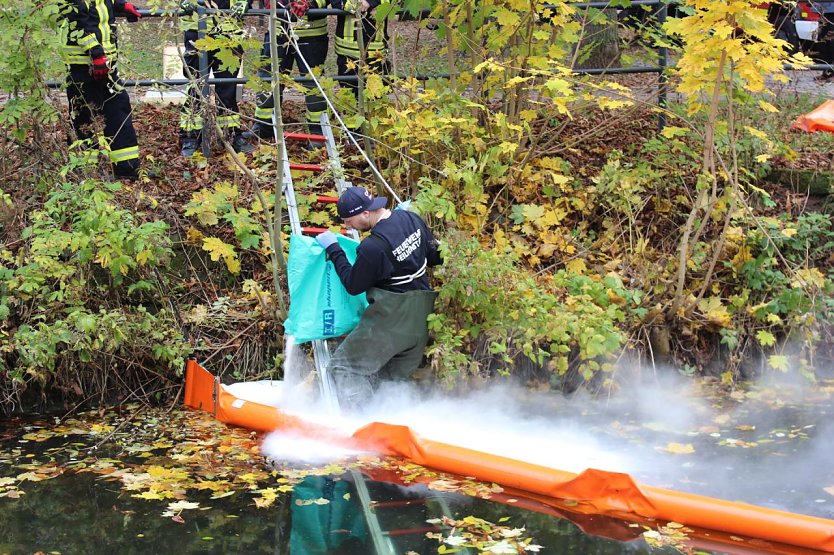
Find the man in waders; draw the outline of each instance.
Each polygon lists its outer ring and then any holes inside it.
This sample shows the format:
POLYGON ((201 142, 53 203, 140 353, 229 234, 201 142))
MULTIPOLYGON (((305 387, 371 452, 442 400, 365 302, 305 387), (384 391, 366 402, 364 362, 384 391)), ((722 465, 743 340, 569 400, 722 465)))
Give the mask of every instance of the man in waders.
POLYGON ((376 385, 382 380, 406 381, 410 378, 421 362, 428 339, 427 317, 432 311, 436 294, 429 285, 427 268, 442 263, 435 239, 425 223, 418 215, 406 210, 390 210, 386 208, 387 198, 373 196, 362 187, 350 187, 343 192, 337 204, 337 213, 348 228, 371 233, 358 245, 356 261, 351 265, 333 233, 328 230, 315 238, 325 250, 346 290, 353 296, 365 292, 369 304, 356 327, 335 351, 328 365, 329 375, 333 378, 341 408, 355 411, 372 396, 376 385))

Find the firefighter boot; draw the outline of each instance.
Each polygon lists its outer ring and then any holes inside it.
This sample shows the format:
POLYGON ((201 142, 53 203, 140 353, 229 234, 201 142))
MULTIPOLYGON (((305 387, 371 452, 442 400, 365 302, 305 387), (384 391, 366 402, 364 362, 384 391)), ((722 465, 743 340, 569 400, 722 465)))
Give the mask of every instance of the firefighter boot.
POLYGON ((232 139, 232 148, 238 153, 250 153, 254 151, 256 147, 247 141, 243 134, 239 133, 235 133, 232 139))
POLYGON ((264 140, 270 140, 274 138, 274 134, 271 125, 269 125, 260 121, 256 121, 253 125, 250 131, 242 132, 242 137, 247 140, 253 140, 257 139, 264 140))
POLYGON ((200 141, 198 137, 194 135, 186 135, 182 137, 182 144, 181 155, 184 157, 189 158, 195 154, 200 147, 200 141))

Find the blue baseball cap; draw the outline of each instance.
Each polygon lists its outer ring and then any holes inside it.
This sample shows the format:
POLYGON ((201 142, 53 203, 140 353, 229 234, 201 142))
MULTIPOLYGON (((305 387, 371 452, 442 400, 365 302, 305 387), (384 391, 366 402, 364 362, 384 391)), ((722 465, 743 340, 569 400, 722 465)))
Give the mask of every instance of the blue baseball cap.
POLYGON ((384 208, 387 204, 387 198, 383 197, 375 197, 363 187, 348 187, 341 195, 337 203, 337 210, 338 214, 341 219, 346 219, 365 211, 369 211, 384 208))

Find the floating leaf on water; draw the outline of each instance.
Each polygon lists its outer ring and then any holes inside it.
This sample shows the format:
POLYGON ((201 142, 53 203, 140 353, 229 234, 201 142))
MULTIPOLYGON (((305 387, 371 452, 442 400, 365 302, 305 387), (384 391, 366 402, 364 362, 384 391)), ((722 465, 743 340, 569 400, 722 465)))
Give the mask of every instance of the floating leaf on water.
POLYGON ((179 511, 199 508, 200 504, 199 502, 190 502, 183 500, 173 502, 168 504, 168 510, 173 511, 179 511))
POLYGON ((695 452, 694 446, 691 444, 683 444, 674 442, 670 442, 666 447, 662 448, 662 450, 675 454, 690 454, 695 452))

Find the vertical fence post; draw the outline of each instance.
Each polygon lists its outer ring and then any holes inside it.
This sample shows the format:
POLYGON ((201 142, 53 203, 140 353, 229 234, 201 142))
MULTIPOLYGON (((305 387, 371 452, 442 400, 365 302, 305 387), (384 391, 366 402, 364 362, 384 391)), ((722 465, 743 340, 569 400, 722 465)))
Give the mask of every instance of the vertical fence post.
MULTIPOLYGON (((198 78, 202 81, 201 98, 201 104, 200 109, 205 113, 207 103, 210 95, 209 74, 209 62, 208 58, 209 54, 207 50, 204 49, 200 51, 199 60, 199 74, 198 78)), ((207 25, 206 22, 206 10, 204 6, 204 0, 198 0, 197 4, 198 26, 198 41, 206 36, 207 25)), ((206 121, 203 117, 203 126, 200 132, 201 140, 201 147, 204 157, 208 158, 210 154, 210 146, 205 132, 206 128, 206 121)))
MULTIPOLYGON (((668 54, 666 46, 662 45, 658 47, 658 64, 660 68, 658 75, 658 97, 657 104, 660 109, 658 116, 658 132, 662 131, 666 124, 666 116, 665 109, 667 106, 667 78, 665 73, 668 63, 668 54)), ((659 26, 662 27, 666 20, 667 16, 667 4, 661 0, 658 15, 659 26)))

